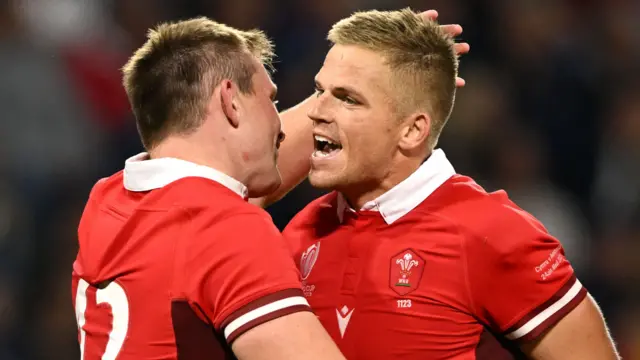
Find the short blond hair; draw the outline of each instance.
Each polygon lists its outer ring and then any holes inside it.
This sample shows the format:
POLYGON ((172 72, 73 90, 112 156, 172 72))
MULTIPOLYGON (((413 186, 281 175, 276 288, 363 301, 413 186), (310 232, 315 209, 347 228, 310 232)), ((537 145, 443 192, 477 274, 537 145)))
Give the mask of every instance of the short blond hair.
POLYGON ((393 87, 392 93, 400 94, 395 100, 397 111, 403 114, 420 109, 427 110, 432 119, 431 133, 427 142, 431 148, 435 147, 440 134, 452 111, 455 98, 456 87, 455 83, 458 70, 458 59, 454 49, 454 40, 440 28, 436 22, 424 20, 410 8, 397 11, 376 11, 356 12, 351 17, 341 20, 333 26, 328 35, 328 40, 334 44, 358 46, 381 54, 392 71, 391 83, 393 87))
POLYGON ((274 55, 272 42, 259 30, 242 31, 203 17, 172 23, 164 23, 149 31, 147 41, 136 51, 123 68, 123 83, 136 119, 137 126, 142 142, 146 149, 151 149, 170 133, 186 134, 197 128, 202 122, 206 114, 207 103, 215 87, 224 79, 234 81, 242 93, 251 93, 253 89, 252 76, 257 70, 253 56, 269 69, 274 55))

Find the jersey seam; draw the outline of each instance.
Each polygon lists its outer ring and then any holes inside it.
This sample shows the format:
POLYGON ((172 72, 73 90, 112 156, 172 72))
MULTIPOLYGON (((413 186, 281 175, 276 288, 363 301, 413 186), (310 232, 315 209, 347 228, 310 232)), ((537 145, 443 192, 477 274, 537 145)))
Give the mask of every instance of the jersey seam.
POLYGON ((461 244, 463 252, 464 262, 463 260, 465 284, 468 299, 472 312, 478 321, 482 323, 479 318, 478 311, 476 307, 475 302, 473 298, 473 293, 471 289, 471 282, 469 272, 469 258, 467 249, 468 245, 468 240, 467 236, 462 236, 462 244, 461 244))
MULTIPOLYGON (((242 306, 235 308, 237 304, 250 299, 245 306, 252 302, 272 293, 283 290, 292 289, 299 289, 299 287, 291 287, 289 286, 281 288, 276 286, 260 292, 255 298, 248 297, 242 298, 242 300, 235 301, 232 305, 229 305, 220 312, 220 316, 218 316, 221 320, 217 322, 209 317, 204 311, 203 314, 209 324, 211 324, 217 330, 223 331, 224 330, 217 327, 216 323, 221 324, 234 312, 244 307, 242 306), (234 309, 230 311, 227 309, 234 309)), ((230 213, 221 214, 218 218, 218 221, 226 220, 233 217, 250 215, 259 217, 262 222, 264 220, 259 212, 246 210, 230 213)), ((194 233, 193 228, 192 229, 194 221, 191 220, 195 217, 192 213, 192 209, 184 207, 180 205, 175 205, 182 209, 186 213, 189 218, 189 231, 186 232, 186 236, 194 233)), ((194 306, 202 307, 197 302, 192 300, 191 290, 187 290, 185 294, 188 299, 189 306, 194 306)), ((185 234, 181 237, 184 238, 185 234)), ((189 238, 193 238, 190 235, 189 238)), ((174 261, 175 259, 175 253, 174 255, 174 261)), ((174 262, 174 267, 176 266, 174 262)))
MULTIPOLYGON (((169 293, 169 296, 172 301, 175 295, 176 297, 175 291, 176 285, 175 281, 177 277, 177 272, 180 271, 180 276, 182 276, 184 271, 184 267, 178 267, 178 257, 180 256, 184 257, 185 255, 182 248, 184 238, 186 233, 187 235, 191 233, 191 227, 193 222, 191 213, 186 209, 178 205, 174 205, 173 208, 177 208, 179 210, 184 213, 187 218, 187 231, 183 233, 177 240, 174 240, 172 256, 171 289, 169 293)), ((191 307, 191 301, 188 299, 189 297, 188 291, 182 294, 182 290, 178 297, 187 297, 187 302, 191 307)), ((210 321, 206 315, 207 314, 203 314, 208 321, 210 321)))
MULTIPOLYGON (((429 214, 449 222, 458 229, 459 232, 464 232, 465 235, 461 235, 463 243, 464 269, 464 273, 467 296, 472 313, 472 314, 481 325, 491 328, 492 326, 488 321, 484 321, 480 315, 474 299, 471 283, 472 283, 469 271, 469 258, 467 249, 469 244, 469 240, 473 239, 480 242, 484 241, 482 237, 474 232, 473 230, 466 226, 445 216, 434 214, 429 214)), ((502 333, 504 331, 499 328, 498 330, 502 333)))
MULTIPOLYGON (((190 307, 196 306, 198 309, 193 311, 199 311, 205 319, 208 324, 210 324, 215 330, 215 326, 213 321, 208 315, 206 311, 202 311, 202 306, 196 300, 192 295, 192 290, 187 288, 183 295, 187 298, 187 302, 190 307)), ((194 223, 193 219, 194 217, 190 208, 185 207, 179 204, 174 205, 183 210, 188 218, 188 222, 189 224, 187 232, 181 236, 181 240, 185 239, 185 235, 188 238, 192 238, 191 234, 194 233, 193 227, 194 223)), ((180 249, 184 258, 186 258, 185 250, 181 249, 184 247, 183 241, 180 241, 180 249)), ((181 266, 181 275, 183 275, 186 270, 185 266, 181 266)), ((174 252, 174 267, 177 267, 177 260, 174 252)))
POLYGON ((463 268, 462 273, 465 285, 465 293, 468 306, 472 316, 479 320, 476 307, 473 300, 469 277, 467 247, 468 237, 463 230, 468 229, 456 221, 439 214, 420 211, 418 212, 427 216, 431 216, 440 220, 448 223, 456 229, 456 235, 460 240, 463 268))
MULTIPOLYGON (((468 268, 468 258, 466 248, 470 238, 473 238, 477 241, 483 241, 482 237, 477 234, 471 229, 468 227, 448 218, 438 214, 428 213, 427 214, 449 222, 457 228, 465 230, 468 234, 467 236, 463 236, 464 245, 465 267, 465 279, 468 287, 467 290, 469 299, 471 302, 470 306, 472 307, 474 315, 481 324, 491 327, 491 325, 481 320, 472 297, 471 284, 468 268)), ((527 311, 519 313, 519 316, 516 316, 509 321, 506 327, 501 326, 497 327, 501 334, 502 334, 521 319, 550 298, 548 298, 543 301, 529 307, 527 311)), ((550 296, 552 296, 567 283, 566 282, 571 280, 571 277, 561 284, 555 292, 550 296)))
MULTIPOLYGON (((506 322, 507 326, 502 326, 497 323, 497 330, 502 334, 521 319, 532 311, 539 306, 549 299, 545 299, 545 300, 532 306, 528 307, 527 311, 521 312, 507 323, 506 322)), ((475 239, 477 241, 482 242, 484 241, 483 237, 478 234, 474 231, 465 225, 459 224, 460 227, 466 230, 469 234, 469 236, 465 238, 467 240, 466 243, 468 244, 468 239, 471 238, 475 239)), ((481 323, 487 326, 491 327, 491 324, 480 320, 479 313, 478 318, 481 323)), ((560 288, 566 284, 566 281, 551 295, 552 297, 560 288)), ((468 285, 471 289, 471 280, 468 285)), ((470 297, 473 291, 469 290, 470 297)), ((566 280, 569 281, 570 279, 566 280)))

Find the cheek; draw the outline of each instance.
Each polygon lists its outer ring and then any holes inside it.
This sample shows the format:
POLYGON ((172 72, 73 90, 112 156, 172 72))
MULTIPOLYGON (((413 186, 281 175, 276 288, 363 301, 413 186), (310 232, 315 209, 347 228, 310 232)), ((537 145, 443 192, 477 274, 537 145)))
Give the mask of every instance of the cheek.
POLYGON ((259 116, 260 120, 260 125, 259 125, 262 130, 262 135, 272 134, 274 132, 280 129, 280 123, 278 113, 273 109, 273 105, 268 106, 264 106, 261 111, 259 116))
POLYGON ((390 134, 386 134, 382 132, 368 131, 363 131, 357 136, 350 138, 349 145, 349 159, 358 167, 376 167, 389 161, 389 159, 393 152, 393 148, 391 145, 393 141, 390 134))
POLYGON ((384 144, 387 140, 378 132, 370 126, 364 125, 358 129, 350 130, 348 140, 349 149, 357 152, 368 153, 373 152, 377 152, 380 148, 385 146, 384 144))
POLYGON ((362 131, 360 132, 356 132, 349 138, 348 147, 348 157, 356 166, 363 165, 370 163, 372 158, 374 158, 377 151, 376 146, 380 146, 376 143, 375 138, 372 138, 370 133, 366 131, 362 131))

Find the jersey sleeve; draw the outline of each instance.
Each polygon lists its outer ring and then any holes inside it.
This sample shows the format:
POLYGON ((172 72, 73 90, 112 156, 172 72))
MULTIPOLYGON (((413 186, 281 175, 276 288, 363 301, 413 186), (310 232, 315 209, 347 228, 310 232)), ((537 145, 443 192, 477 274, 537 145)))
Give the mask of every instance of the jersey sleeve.
POLYGON ((303 296, 296 266, 278 230, 269 220, 268 216, 256 213, 229 215, 221 219, 210 219, 210 221, 195 221, 197 229, 187 251, 189 255, 185 260, 188 271, 184 276, 191 285, 193 300, 219 333, 223 334, 229 345, 240 335, 250 329, 267 321, 299 311, 310 311, 309 305, 303 296))
POLYGON ((491 230, 467 243, 467 270, 472 307, 477 317, 495 332, 510 340, 527 341, 533 340, 555 324, 578 305, 588 293, 576 277, 572 268, 559 241, 548 234, 542 225, 529 215, 523 212, 509 210, 500 220, 491 222, 491 230))

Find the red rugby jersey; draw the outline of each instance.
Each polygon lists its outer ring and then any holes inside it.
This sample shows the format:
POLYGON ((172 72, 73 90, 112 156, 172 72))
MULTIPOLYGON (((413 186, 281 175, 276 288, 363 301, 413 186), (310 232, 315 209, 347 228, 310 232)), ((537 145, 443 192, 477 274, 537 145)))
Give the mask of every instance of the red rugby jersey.
POLYGON ((349 360, 502 359, 521 358, 517 343, 535 338, 573 309, 586 296, 586 291, 576 278, 559 242, 547 233, 541 224, 510 201, 504 192, 487 193, 470 178, 457 175, 442 151, 437 150, 417 171, 404 181, 359 211, 351 210, 340 194, 334 192, 312 202, 291 221, 284 233, 297 259, 303 282, 303 291, 315 313, 349 360))
POLYGON ((266 321, 297 311, 309 310, 308 304, 302 295, 296 267, 278 231, 265 211, 246 202, 247 190, 242 184, 214 169, 175 159, 144 160, 142 155, 127 161, 124 171, 98 182, 92 191, 79 226, 79 252, 73 267, 73 298, 79 330, 79 340, 84 360, 113 359, 233 359, 229 344, 245 331, 266 321))

